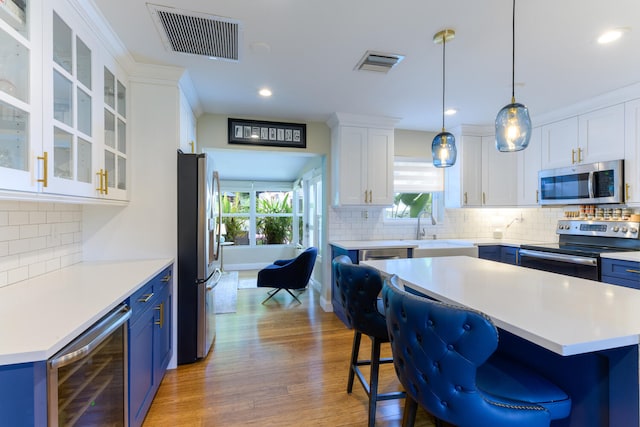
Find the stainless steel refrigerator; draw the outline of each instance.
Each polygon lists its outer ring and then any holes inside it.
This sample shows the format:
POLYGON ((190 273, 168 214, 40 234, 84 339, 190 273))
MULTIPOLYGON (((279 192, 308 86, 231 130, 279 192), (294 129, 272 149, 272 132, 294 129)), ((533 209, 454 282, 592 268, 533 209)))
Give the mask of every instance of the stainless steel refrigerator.
POLYGON ((215 287, 222 275, 219 267, 221 208, 221 197, 218 174, 214 169, 212 158, 206 154, 186 154, 178 150, 177 172, 178 178, 178 216, 178 261, 177 350, 178 364, 191 363, 207 356, 211 348, 215 335, 215 287))

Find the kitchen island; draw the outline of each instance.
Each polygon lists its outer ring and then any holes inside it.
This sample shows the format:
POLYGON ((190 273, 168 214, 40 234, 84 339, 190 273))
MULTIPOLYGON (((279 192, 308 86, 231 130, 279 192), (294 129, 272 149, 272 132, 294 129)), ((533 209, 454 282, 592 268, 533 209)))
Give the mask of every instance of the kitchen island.
POLYGON ((555 421, 553 426, 638 426, 640 422, 640 409, 638 351, 640 339, 640 294, 637 290, 469 257, 442 257, 367 261, 363 261, 387 275, 394 274, 405 280, 409 291, 445 302, 469 307, 483 312, 489 316, 500 330, 499 351, 519 359, 555 382, 571 396, 574 405, 569 419, 555 421))

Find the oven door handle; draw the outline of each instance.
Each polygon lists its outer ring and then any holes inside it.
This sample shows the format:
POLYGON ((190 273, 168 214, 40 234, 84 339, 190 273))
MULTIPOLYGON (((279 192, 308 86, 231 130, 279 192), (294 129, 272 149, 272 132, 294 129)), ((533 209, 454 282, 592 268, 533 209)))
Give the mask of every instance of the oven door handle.
POLYGON ((525 256, 526 257, 549 260, 557 261, 590 266, 597 266, 597 259, 595 258, 586 257, 562 254, 553 253, 547 252, 535 251, 524 249, 520 249, 519 253, 521 257, 525 256))
POLYGON ((126 304, 122 304, 101 320, 88 331, 84 333, 75 341, 64 349, 62 354, 57 355, 48 362, 52 368, 61 368, 85 357, 89 354, 130 318, 132 313, 130 309, 126 304))

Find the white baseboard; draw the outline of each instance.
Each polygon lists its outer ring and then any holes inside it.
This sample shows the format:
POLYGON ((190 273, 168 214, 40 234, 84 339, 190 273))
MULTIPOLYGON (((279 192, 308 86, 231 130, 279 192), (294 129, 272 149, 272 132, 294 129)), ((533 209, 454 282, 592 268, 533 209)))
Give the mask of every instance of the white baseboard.
POLYGON ((331 301, 326 299, 323 297, 321 297, 320 300, 320 305, 324 312, 333 312, 333 309, 331 301))

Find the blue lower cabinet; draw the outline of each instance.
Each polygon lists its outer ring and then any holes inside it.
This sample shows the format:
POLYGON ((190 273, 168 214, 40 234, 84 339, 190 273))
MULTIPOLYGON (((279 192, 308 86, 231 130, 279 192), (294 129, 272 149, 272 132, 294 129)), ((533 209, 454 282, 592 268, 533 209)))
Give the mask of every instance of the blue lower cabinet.
POLYGON ((16 427, 47 426, 47 396, 46 361, 16 364, 0 366, 0 425, 16 427))
POLYGON ((479 246, 478 251, 478 257, 482 259, 490 260, 495 261, 501 261, 501 246, 497 245, 491 245, 489 246, 479 246))
POLYGON ((628 287, 636 289, 640 289, 640 262, 619 260, 606 258, 602 258, 601 282, 628 287))
POLYGON ((133 427, 141 426, 143 422, 166 371, 170 359, 172 355, 171 338, 171 281, 172 269, 168 268, 158 275, 130 297, 130 305, 133 310, 128 329, 129 339, 129 425, 133 427))
POLYGON ((518 258, 518 248, 516 247, 499 245, 490 245, 486 246, 478 246, 478 258, 484 259, 515 265, 519 265, 518 258))

